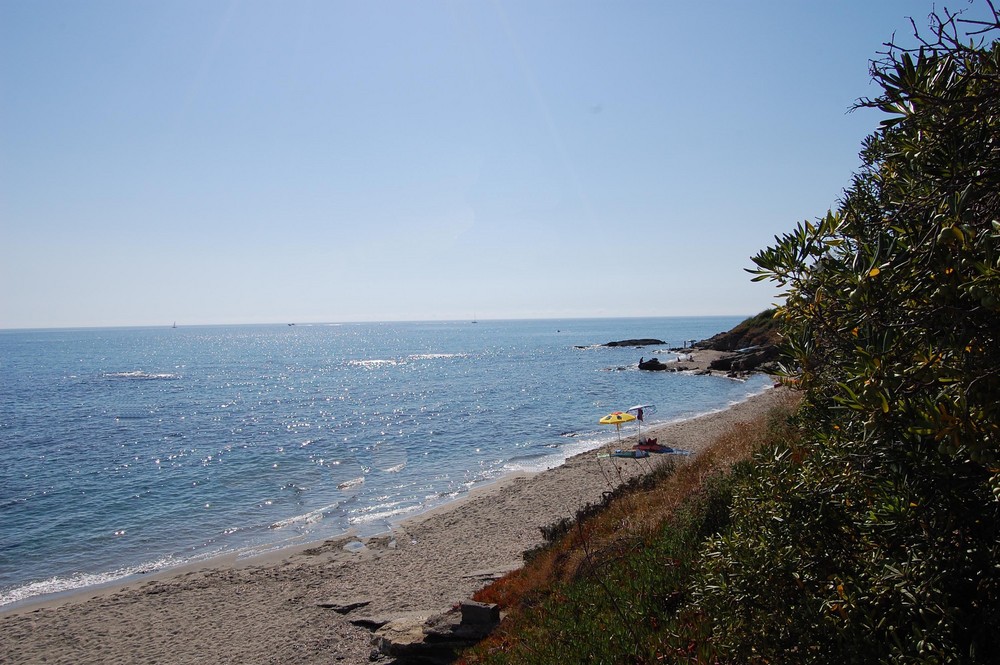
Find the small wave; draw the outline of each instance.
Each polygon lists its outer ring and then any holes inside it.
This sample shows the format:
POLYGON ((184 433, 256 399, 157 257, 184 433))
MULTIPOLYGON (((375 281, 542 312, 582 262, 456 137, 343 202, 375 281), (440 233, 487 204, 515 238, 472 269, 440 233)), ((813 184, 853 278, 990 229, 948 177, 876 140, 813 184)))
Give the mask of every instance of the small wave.
POLYGON ((509 458, 506 463, 509 465, 515 465, 534 460, 550 456, 552 452, 538 452, 536 453, 528 453, 520 455, 516 455, 509 458))
POLYGON ((362 367, 368 369, 372 369, 387 366, 394 366, 399 364, 399 361, 392 359, 369 359, 365 360, 352 360, 347 363, 351 366, 362 367))
POLYGON ((0 504, 0 511, 10 508, 16 505, 26 503, 29 499, 25 497, 19 497, 7 500, 0 504))
POLYGON ((384 472, 389 473, 397 473, 403 470, 406 466, 406 462, 403 462, 384 469, 384 472))
POLYGON ((279 529, 298 524, 313 524, 320 521, 340 505, 339 501, 322 508, 299 515, 293 516, 273 523, 268 527, 271 529, 279 529))
POLYGON ((408 360, 431 360, 436 359, 457 358, 466 357, 466 354, 460 353, 428 353, 424 354, 416 354, 408 356, 408 360))
POLYGON ((383 510, 377 510, 381 506, 374 506, 367 510, 374 511, 364 514, 356 515, 349 518, 349 524, 354 525, 370 524, 376 522, 386 521, 397 516, 415 512, 421 509, 417 504, 403 507, 391 508, 383 510))
POLYGON ((571 456, 566 454, 544 454, 546 455, 526 456, 510 460, 503 465, 503 472, 509 472, 538 473, 558 466, 571 456))
POLYGON ((129 420, 147 418, 155 414, 153 409, 142 407, 127 407, 119 410, 115 418, 119 420, 127 419, 129 420))
POLYGON ((383 367, 391 367, 415 361, 442 359, 461 357, 465 357, 466 354, 452 353, 428 353, 424 354, 413 354, 408 356, 404 359, 376 359, 352 360, 348 361, 348 365, 358 367, 362 367, 368 369, 373 369, 383 367))
POLYGON ((181 377, 174 373, 151 373, 140 371, 131 371, 129 372, 118 372, 104 373, 102 376, 109 379, 135 380, 175 380, 181 377))
POLYGON ((346 481, 342 482, 337 485, 338 489, 343 490, 353 489, 362 485, 365 481, 364 475, 363 476, 346 481))
POLYGON ((38 596, 70 592, 84 588, 98 586, 115 582, 135 575, 146 574, 179 565, 181 561, 173 557, 165 557, 147 564, 125 567, 102 573, 79 573, 65 577, 53 577, 45 580, 35 581, 16 587, 0 590, 0 606, 21 602, 38 596))

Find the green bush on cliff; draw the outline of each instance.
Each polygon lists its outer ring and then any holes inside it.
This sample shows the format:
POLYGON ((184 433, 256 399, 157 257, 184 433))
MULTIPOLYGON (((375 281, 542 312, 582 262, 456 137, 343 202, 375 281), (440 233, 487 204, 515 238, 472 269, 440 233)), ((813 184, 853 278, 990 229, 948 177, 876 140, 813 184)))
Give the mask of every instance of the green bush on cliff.
POLYGON ((733 351, 744 348, 755 346, 774 345, 778 343, 780 338, 780 322, 774 318, 775 309, 768 309, 744 320, 732 329, 718 334, 709 339, 695 344, 696 347, 722 351, 733 351))
POLYGON ((755 257, 757 279, 771 279, 785 289, 785 304, 776 314, 783 326, 790 378, 806 393, 801 421, 809 441, 799 450, 777 450, 759 460, 760 472, 735 493, 732 529, 709 542, 693 606, 712 626, 712 643, 719 659, 731 662, 994 662, 1000 652, 1000 259, 1000 49, 992 39, 1000 19, 976 25, 947 14, 930 25, 934 35, 912 51, 891 45, 871 73, 883 92, 859 103, 887 114, 877 131, 863 143, 863 164, 838 209, 815 222, 804 222, 755 257))

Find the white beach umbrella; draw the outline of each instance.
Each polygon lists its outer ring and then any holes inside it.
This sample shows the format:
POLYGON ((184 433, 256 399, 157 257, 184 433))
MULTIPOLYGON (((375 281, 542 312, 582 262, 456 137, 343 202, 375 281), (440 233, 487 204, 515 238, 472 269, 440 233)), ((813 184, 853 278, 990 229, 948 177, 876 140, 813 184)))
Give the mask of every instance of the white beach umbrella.
POLYGON ((644 416, 655 412, 655 406, 651 404, 640 404, 627 408, 626 413, 634 414, 639 424, 639 433, 641 436, 641 423, 644 419, 644 416))

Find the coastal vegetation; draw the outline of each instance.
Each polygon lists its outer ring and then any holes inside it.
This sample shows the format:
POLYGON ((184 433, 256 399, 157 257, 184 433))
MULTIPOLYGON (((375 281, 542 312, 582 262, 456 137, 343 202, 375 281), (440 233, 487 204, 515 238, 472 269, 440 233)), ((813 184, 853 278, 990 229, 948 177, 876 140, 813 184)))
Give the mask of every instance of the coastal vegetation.
POLYGON ((727 352, 753 347, 774 346, 780 343, 780 323, 775 316, 776 310, 772 308, 748 318, 730 330, 722 332, 706 340, 694 343, 694 347, 727 352))
POLYGON ((1000 19, 990 3, 991 21, 971 22, 950 13, 932 16, 928 38, 915 29, 915 49, 890 43, 870 70, 882 93, 857 105, 882 111, 886 117, 862 145, 862 164, 835 211, 801 224, 755 256, 754 280, 770 280, 783 288, 783 305, 768 316, 779 326, 784 362, 779 377, 802 398, 794 415, 779 413, 734 432, 695 464, 622 496, 597 514, 582 516, 523 570, 480 592, 482 600, 500 603, 510 614, 496 634, 464 657, 467 663, 837 662, 996 662, 1000 642, 1000 291, 1000 50, 994 40, 1000 19))
POLYGON ((799 437, 789 418, 799 398, 790 393, 785 406, 757 420, 741 423, 720 437, 714 445, 677 472, 668 464, 626 486, 601 506, 583 508, 572 522, 561 522, 546 530, 549 545, 530 553, 525 566, 480 591, 474 599, 500 605, 509 615, 492 636, 464 655, 463 663, 656 662, 664 657, 683 660, 697 656, 704 623, 698 615, 686 611, 705 538, 727 528, 734 487, 752 473, 751 452, 779 441, 787 445, 799 437))

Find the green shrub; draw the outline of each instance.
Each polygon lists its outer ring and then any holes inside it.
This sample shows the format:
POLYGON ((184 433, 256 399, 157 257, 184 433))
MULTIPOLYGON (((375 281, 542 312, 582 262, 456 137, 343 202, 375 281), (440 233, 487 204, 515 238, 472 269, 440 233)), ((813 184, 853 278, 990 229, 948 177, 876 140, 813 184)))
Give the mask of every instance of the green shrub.
MULTIPOLYGON (((672 639, 666 632, 674 621, 678 608, 686 602, 690 579, 702 542, 709 535, 727 527, 733 482, 730 475, 718 474, 707 480, 705 491, 689 499, 660 530, 646 538, 623 538, 598 550, 587 545, 587 564, 573 581, 555 586, 543 601, 521 616, 504 650, 469 657, 475 662, 530 664, 553 663, 653 663, 666 654, 686 653, 688 639, 672 639)), ((750 466, 743 466, 742 473, 747 473, 750 466)))
MULTIPOLYGON (((757 279, 772 279, 787 291, 777 317, 783 322, 788 377, 806 392, 801 424, 809 442, 798 452, 779 449, 758 461, 761 471, 735 493, 732 531, 710 541, 692 606, 712 623, 711 640, 719 660, 733 662, 994 662, 1000 652, 1000 399, 1000 60, 1000 49, 994 41, 965 42, 958 34, 970 25, 949 14, 931 23, 935 36, 913 52, 892 46, 871 71, 883 94, 860 103, 889 114, 863 147, 864 168, 854 179, 838 210, 813 223, 805 222, 755 257, 757 279)), ((1000 27, 995 15, 992 22, 970 26, 984 36, 1000 27)))

